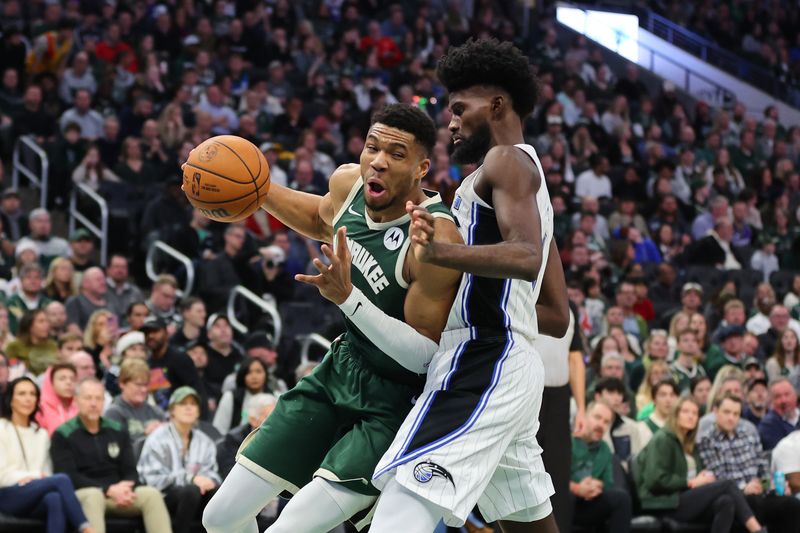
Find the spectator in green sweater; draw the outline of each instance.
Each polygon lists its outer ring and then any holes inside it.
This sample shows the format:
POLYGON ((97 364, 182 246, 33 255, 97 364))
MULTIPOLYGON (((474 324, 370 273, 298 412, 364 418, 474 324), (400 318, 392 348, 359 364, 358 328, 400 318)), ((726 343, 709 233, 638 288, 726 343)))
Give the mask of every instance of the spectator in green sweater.
POLYGON ((615 415, 613 410, 608 404, 597 400, 588 406, 585 427, 581 435, 573 436, 570 490, 575 499, 574 523, 583 526, 592 526, 599 523, 607 524, 608 531, 624 533, 630 531, 632 508, 630 495, 623 489, 614 487, 613 470, 613 457, 610 449, 603 439, 610 427, 615 415))
POLYGON ((732 530, 734 523, 743 524, 750 533, 766 533, 748 505, 742 493, 732 481, 718 481, 712 472, 704 470, 695 446, 699 415, 699 406, 690 396, 684 396, 676 404, 664 428, 657 432, 649 443, 637 457, 636 482, 642 508, 649 513, 662 514, 683 522, 707 524, 709 533, 727 533, 732 530))
POLYGON ((699 375, 705 375, 706 373, 702 366, 697 363, 701 356, 700 344, 697 331, 690 329, 684 329, 678 332, 677 339, 677 354, 675 360, 670 366, 672 376, 680 391, 683 392, 688 390, 692 379, 699 375))

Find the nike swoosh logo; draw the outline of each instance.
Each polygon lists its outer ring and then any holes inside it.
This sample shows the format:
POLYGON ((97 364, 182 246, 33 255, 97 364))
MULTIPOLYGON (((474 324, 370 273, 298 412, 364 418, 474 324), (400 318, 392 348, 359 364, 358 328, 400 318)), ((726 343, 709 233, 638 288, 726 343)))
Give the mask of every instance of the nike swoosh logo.
POLYGON ((355 308, 353 312, 350 316, 351 317, 355 315, 358 311, 361 306, 362 306, 362 302, 357 302, 356 308, 355 308))
POLYGON ((362 217, 364 216, 358 213, 353 210, 352 205, 348 206, 348 212, 353 215, 356 216, 364 218, 362 217))
POLYGON ((415 405, 418 399, 418 396, 413 396, 411 400, 411 404, 414 405, 415 405))

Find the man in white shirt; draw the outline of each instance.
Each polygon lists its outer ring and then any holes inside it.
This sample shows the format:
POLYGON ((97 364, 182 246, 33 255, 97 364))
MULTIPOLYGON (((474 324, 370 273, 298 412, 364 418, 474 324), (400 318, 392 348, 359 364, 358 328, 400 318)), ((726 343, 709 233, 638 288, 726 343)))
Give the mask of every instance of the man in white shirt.
POLYGON ((772 472, 783 472, 790 487, 793 494, 800 494, 800 430, 791 433, 779 441, 772 453, 772 472))
POLYGON ((611 181, 606 174, 609 169, 609 162, 607 157, 599 154, 593 154, 590 158, 590 162, 591 168, 581 173, 576 179, 575 194, 580 198, 587 196, 592 196, 599 199, 604 198, 612 198, 612 190, 611 181))

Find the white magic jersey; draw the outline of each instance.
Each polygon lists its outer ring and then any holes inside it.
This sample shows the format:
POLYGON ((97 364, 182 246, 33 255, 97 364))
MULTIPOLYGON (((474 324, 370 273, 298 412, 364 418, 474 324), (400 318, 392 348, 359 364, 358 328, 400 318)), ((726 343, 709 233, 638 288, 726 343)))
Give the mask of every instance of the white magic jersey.
MULTIPOLYGON (((546 267, 553 231, 553 212, 541 165, 535 150, 531 145, 519 144, 515 146, 525 152, 534 162, 541 178, 541 184, 536 194, 536 199, 541 220, 542 262, 537 278, 533 283, 518 279, 508 280, 485 278, 469 274, 464 274, 445 329, 475 328, 479 337, 483 332, 509 330, 534 341, 538 334, 538 325, 535 308, 546 267)), ((457 191, 451 210, 455 218, 463 239, 467 245, 495 244, 502 241, 493 208, 475 193, 474 184, 483 171, 481 166, 463 180, 457 191)))

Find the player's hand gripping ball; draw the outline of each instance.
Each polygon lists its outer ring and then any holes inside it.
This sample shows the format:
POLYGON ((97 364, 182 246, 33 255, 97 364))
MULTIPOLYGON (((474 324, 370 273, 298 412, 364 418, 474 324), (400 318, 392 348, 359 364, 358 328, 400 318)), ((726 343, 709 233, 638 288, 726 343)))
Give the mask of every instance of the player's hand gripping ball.
POLYGON ((208 218, 222 222, 233 222, 245 219, 259 209, 266 198, 270 187, 270 169, 262 152, 251 142, 241 137, 230 135, 221 135, 208 139, 193 149, 183 167, 183 189, 190 203, 208 218))

